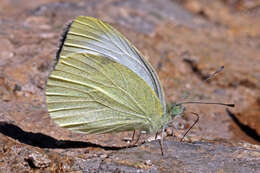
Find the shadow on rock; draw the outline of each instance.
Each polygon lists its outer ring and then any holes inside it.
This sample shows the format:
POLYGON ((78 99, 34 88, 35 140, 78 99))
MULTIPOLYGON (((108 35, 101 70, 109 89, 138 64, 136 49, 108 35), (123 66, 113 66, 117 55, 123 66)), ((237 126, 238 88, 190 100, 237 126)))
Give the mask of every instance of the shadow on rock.
POLYGON ((37 133, 27 132, 20 128, 20 127, 10 123, 4 122, 0 122, 0 133, 1 133, 22 143, 33 146, 41 148, 63 149, 70 148, 83 148, 94 147, 101 148, 105 150, 119 150, 121 149, 135 147, 133 146, 123 147, 119 147, 111 146, 113 147, 105 146, 104 146, 88 142, 77 141, 63 140, 58 140, 50 136, 41 133, 37 133))
POLYGON ((237 124, 240 129, 246 133, 246 135, 250 137, 259 142, 260 142, 260 137, 256 130, 251 128, 250 126, 245 125, 238 119, 234 113, 233 113, 228 109, 226 109, 226 110, 228 114, 232 119, 235 124, 237 124))

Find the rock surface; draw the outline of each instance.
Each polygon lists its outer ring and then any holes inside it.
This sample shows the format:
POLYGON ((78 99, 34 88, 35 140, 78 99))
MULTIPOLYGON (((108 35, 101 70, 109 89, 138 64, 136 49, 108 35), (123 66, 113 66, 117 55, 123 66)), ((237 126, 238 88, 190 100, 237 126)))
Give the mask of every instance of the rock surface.
MULTIPOLYGON (((153 0, 109 0, 105 1, 97 0, 76 1, 40 0, 35 1, 27 0, 22 1, 4 0, 0 2, 0 110, 0 172, 96 172, 170 172, 260 172, 260 44, 260 1, 238 0, 219 0, 211 2, 204 0, 163 0, 159 1, 153 0), (65 24, 79 15, 88 15, 100 18, 109 22, 127 37, 143 53, 156 69, 164 87, 167 101, 179 101, 188 93, 193 93, 190 99, 226 102, 235 102, 236 107, 227 111, 222 106, 209 106, 189 105, 181 121, 185 126, 177 132, 182 135, 196 119, 188 112, 197 112, 200 116, 200 120, 185 138, 185 143, 181 143, 171 137, 166 137, 167 151, 165 156, 161 157, 159 144, 155 141, 141 145, 137 147, 119 150, 121 146, 129 145, 121 139, 132 136, 128 132, 116 134, 98 135, 85 135, 72 133, 56 126, 50 119, 46 109, 44 92, 46 80, 51 69, 59 38, 65 24), (224 64, 225 70, 209 81, 203 82, 206 77, 224 64)), ((142 141, 149 138, 144 135, 142 141)))

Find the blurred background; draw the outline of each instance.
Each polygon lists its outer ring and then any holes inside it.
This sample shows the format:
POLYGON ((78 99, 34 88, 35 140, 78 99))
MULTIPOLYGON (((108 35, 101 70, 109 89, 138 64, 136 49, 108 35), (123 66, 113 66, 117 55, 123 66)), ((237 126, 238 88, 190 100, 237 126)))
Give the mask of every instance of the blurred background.
MULTIPOLYGON (((187 136, 187 140, 196 141, 224 141, 239 142, 244 141, 254 144, 260 144, 260 0, 217 0, 213 1, 205 0, 108 0, 104 1, 100 0, 36 0, 0 0, 0 121, 12 124, 17 128, 21 128, 21 132, 40 133, 58 139, 82 141, 90 141, 97 144, 114 145, 124 144, 121 139, 131 133, 115 134, 111 141, 111 135, 102 136, 75 134, 67 131, 56 126, 49 118, 45 103, 45 86, 48 75, 52 67, 53 61, 60 37, 67 23, 79 15, 91 16, 96 17, 108 22, 116 28, 142 52, 158 73, 168 102, 175 102, 180 100, 188 93, 192 93, 194 100, 213 101, 228 103, 235 103, 236 107, 227 111, 225 107, 212 105, 188 105, 183 118, 184 128, 180 130, 181 134, 196 120, 189 112, 197 112, 200 116, 200 120, 187 136), (225 70, 207 82, 202 81, 214 72, 224 64, 225 70)), ((1 126, 0 131, 4 134, 8 132, 7 136, 17 132, 5 126, 1 126)), ((13 145, 6 136, 1 134, 1 145, 13 145)))

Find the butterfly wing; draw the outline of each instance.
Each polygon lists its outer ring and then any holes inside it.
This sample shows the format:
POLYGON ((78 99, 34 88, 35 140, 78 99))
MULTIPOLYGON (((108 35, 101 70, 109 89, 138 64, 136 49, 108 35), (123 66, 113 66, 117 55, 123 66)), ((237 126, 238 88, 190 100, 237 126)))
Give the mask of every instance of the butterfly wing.
POLYGON ((123 65, 124 65, 133 71, 147 83, 155 92, 159 98, 163 107, 164 112, 166 112, 166 105, 163 91, 159 81, 158 77, 155 72, 151 65, 146 61, 138 50, 122 35, 115 29, 110 25, 95 18, 91 17, 80 16, 75 19, 69 26, 64 34, 63 41, 57 55, 58 58, 62 58, 69 54, 78 52, 79 53, 83 52, 98 55, 102 55, 123 65))
POLYGON ((135 73, 126 67, 108 58, 103 56, 84 53, 76 53, 60 59, 55 68, 49 76, 46 89, 46 93, 47 105, 51 118, 60 126, 77 132, 81 132, 89 134, 94 133, 102 133, 117 132, 131 130, 144 130, 150 132, 155 132, 160 128, 159 121, 163 113, 162 106, 157 96, 150 86, 141 78, 135 73))

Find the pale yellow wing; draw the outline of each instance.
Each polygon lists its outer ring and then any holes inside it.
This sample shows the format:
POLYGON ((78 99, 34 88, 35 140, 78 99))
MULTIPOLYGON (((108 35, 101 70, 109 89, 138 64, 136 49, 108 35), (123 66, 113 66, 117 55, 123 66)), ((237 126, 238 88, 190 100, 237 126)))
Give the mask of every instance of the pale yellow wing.
POLYGON ((144 130, 150 132, 156 132, 161 126, 159 123, 163 113, 162 106, 156 94, 146 82, 135 73, 126 67, 106 57, 84 53, 78 53, 76 54, 71 54, 66 57, 60 59, 55 68, 50 75, 47 82, 46 93, 47 105, 51 118, 60 126, 74 131, 86 133, 102 133, 117 132, 131 130, 144 130))
POLYGON ((154 70, 150 64, 146 61, 138 50, 122 35, 115 29, 110 25, 98 19, 91 17, 80 16, 75 19, 69 26, 66 31, 64 35, 63 41, 57 55, 58 58, 62 58, 72 53, 89 53, 97 55, 102 55, 121 64, 126 66, 142 78, 155 92, 159 98, 163 107, 164 112, 166 112, 166 107, 164 95, 163 90, 161 86, 158 78, 154 70))

